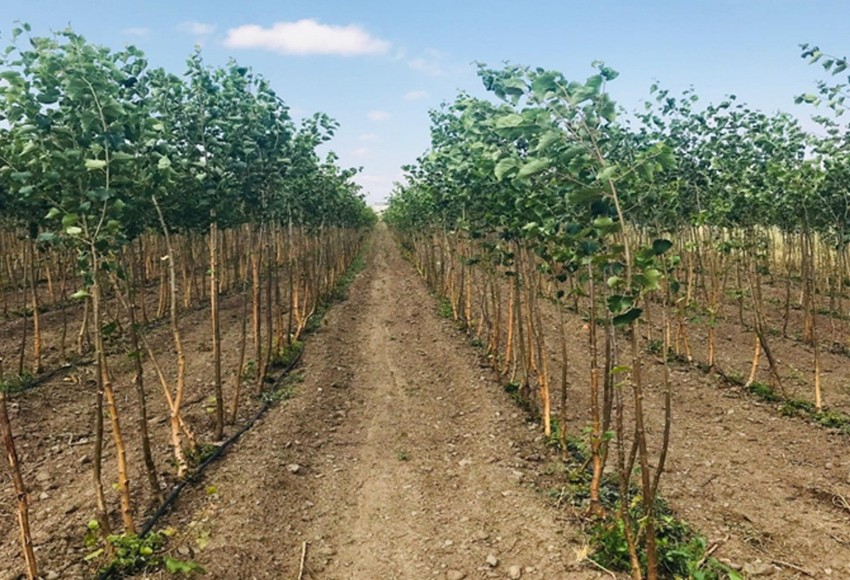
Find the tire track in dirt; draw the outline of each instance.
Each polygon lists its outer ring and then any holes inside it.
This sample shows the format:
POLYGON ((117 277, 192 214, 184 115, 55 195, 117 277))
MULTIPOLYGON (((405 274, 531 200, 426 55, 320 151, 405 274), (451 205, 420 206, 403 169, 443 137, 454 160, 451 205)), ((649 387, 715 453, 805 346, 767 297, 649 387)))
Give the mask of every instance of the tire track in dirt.
POLYGON ((599 578, 600 572, 573 564, 583 543, 574 525, 529 486, 535 466, 525 458, 543 453, 538 427, 527 423, 451 322, 439 318, 421 280, 400 256, 385 228, 379 228, 368 251, 367 268, 352 285, 349 300, 332 308, 322 328, 309 338, 296 397, 270 412, 206 478, 204 487, 186 491, 169 523, 181 529, 180 551, 205 567, 212 578, 296 578, 302 547, 307 544, 305 578, 324 579, 347 578, 599 578))

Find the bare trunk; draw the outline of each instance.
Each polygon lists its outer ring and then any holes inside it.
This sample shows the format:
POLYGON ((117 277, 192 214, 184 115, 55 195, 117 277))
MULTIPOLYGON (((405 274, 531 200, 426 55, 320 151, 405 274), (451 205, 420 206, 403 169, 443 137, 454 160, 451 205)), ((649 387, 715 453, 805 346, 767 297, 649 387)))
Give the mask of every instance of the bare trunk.
MULTIPOLYGON (((17 501, 17 517, 19 528, 19 537, 23 554, 27 569, 27 580, 35 580, 38 576, 37 565, 34 553, 29 520, 29 503, 25 484, 22 476, 20 463, 16 451, 10 418, 8 414, 6 390, 0 386, 0 435, 2 436, 4 449, 14 485, 17 501)), ((0 363, 0 384, 4 378, 1 360, 0 363)))

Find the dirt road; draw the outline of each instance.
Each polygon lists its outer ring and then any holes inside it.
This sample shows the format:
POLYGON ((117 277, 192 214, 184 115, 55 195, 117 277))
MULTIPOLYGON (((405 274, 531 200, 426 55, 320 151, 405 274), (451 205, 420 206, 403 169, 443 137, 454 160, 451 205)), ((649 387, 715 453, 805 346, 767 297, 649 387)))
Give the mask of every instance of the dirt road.
POLYGON ((436 315, 434 303, 410 264, 403 261, 386 229, 379 228, 367 252, 367 266, 351 287, 349 300, 332 308, 322 328, 309 339, 294 398, 275 408, 207 475, 203 484, 185 492, 169 522, 181 531, 181 553, 200 564, 215 578, 295 578, 306 542, 305 578, 391 579, 396 578, 600 578, 597 570, 574 564, 583 545, 574 525, 530 485, 529 473, 540 468, 542 449, 538 427, 530 424, 496 382, 490 371, 480 366, 476 352, 450 322, 436 315))

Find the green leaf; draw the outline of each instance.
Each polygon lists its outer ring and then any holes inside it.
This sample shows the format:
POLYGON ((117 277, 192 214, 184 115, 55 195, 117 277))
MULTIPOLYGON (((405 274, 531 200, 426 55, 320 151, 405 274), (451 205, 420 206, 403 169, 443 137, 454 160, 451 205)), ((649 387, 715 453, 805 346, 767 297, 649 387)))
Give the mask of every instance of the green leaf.
POLYGON ((171 162, 168 156, 162 156, 159 160, 157 165, 158 169, 162 170, 167 169, 171 167, 171 162))
POLYGON ((582 205, 597 201, 603 197, 603 193, 601 190, 594 188, 584 188, 571 192, 568 196, 570 203, 582 205))
POLYGON ((80 227, 76 226, 73 226, 65 228, 65 233, 70 236, 77 236, 81 234, 82 233, 82 229, 80 227))
POLYGON ((545 99, 549 93, 553 92, 558 88, 557 75, 551 72, 545 72, 534 79, 531 88, 533 95, 539 100, 545 99))
POLYGON ((107 162, 105 160, 93 159, 86 159, 85 162, 85 168, 90 171, 99 170, 103 169, 107 166, 107 162))
POLYGON ((496 165, 494 171, 495 176, 497 180, 501 181, 505 175, 514 170, 519 166, 515 158, 508 157, 499 161, 496 165))
POLYGON ((496 118, 494 125, 496 129, 515 128, 525 124, 525 120, 522 115, 515 113, 504 115, 496 118))
POLYGON ((665 239, 657 239, 652 241, 652 251, 656 256, 660 256, 669 250, 673 245, 672 241, 665 239))
POLYGON ((72 300, 73 299, 81 299, 89 297, 90 295, 88 291, 84 289, 81 289, 71 295, 72 300))
POLYGON ((620 315, 614 317, 612 323, 616 326, 622 326, 627 325, 632 323, 638 319, 642 313, 642 309, 638 308, 633 308, 628 311, 620 315))
POLYGON ((606 182, 614 177, 617 170, 617 165, 611 165, 606 167, 601 171, 597 174, 596 179, 601 182, 606 182))
POLYGON ((628 296, 620 295, 610 295, 607 299, 607 305, 609 312, 616 314, 622 312, 622 311, 632 307, 634 303, 634 299, 628 296))
POLYGON ((49 220, 56 218, 57 216, 61 214, 61 210, 56 207, 52 207, 48 212, 44 219, 49 220))
POLYGON ((529 177, 547 169, 550 165, 550 161, 545 158, 536 158, 524 164, 517 174, 516 178, 521 179, 529 177))
POLYGON ((654 268, 648 268, 643 272, 642 277, 643 277, 642 284, 645 290, 656 290, 660 287, 659 283, 663 276, 663 274, 658 270, 654 268))
POLYGON ((563 135, 557 131, 548 131, 541 137, 537 145, 536 150, 538 152, 544 152, 551 147, 551 145, 560 141, 563 135))
POLYGON ((204 569, 198 564, 194 562, 179 560, 169 556, 165 556, 163 560, 167 571, 173 574, 181 573, 182 574, 188 574, 195 572, 204 573, 204 569))
POLYGON ((61 222, 63 227, 66 228, 74 226, 78 223, 78 215, 74 213, 68 213, 63 216, 61 222))

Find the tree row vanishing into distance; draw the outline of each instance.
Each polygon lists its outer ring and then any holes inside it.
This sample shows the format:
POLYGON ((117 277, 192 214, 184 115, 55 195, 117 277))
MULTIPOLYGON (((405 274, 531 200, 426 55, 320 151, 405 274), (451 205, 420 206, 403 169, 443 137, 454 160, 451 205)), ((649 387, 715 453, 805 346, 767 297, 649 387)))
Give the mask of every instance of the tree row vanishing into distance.
POLYGON ((104 417, 108 417, 116 458, 123 537, 134 537, 138 514, 128 473, 130 459, 142 459, 152 500, 161 500, 165 491, 149 440, 144 375, 153 372, 166 400, 175 481, 186 477, 191 461, 224 436, 226 423, 236 421, 242 381, 252 380, 259 395, 272 366, 293 357, 311 314, 332 294, 338 281, 358 253, 364 230, 376 220, 352 178, 357 170, 340 168, 333 153, 323 158, 317 150, 333 136, 337 123, 321 112, 296 125, 287 106, 264 78, 232 61, 223 67, 209 67, 197 49, 190 57, 183 77, 149 66, 143 52, 131 46, 117 52, 91 43, 69 29, 46 37, 31 37, 29 25, 19 26, 0 63, 0 281, 6 325, 20 332, 19 351, 0 353, 0 424, 15 483, 22 544, 30 579, 38 576, 28 523, 27 497, 7 412, 7 401, 15 387, 26 386, 61 365, 92 359, 97 406, 93 463, 97 521, 90 526, 102 536, 101 550, 111 557, 115 524, 103 487, 104 417), (210 313, 210 339, 214 370, 215 428, 203 445, 182 414, 186 381, 186 356, 181 337, 182 313, 207 303, 210 313), (242 295, 241 352, 227 411, 222 368, 220 306, 222 295, 242 295), (109 364, 120 354, 133 360, 138 430, 143 458, 128 458, 125 444, 126 423, 114 392, 132 385, 114 385, 109 364), (61 309, 62 332, 48 370, 39 316, 52 309, 61 309), (161 350, 147 340, 146 331, 160 319, 170 326, 174 349, 161 350), (79 321, 75 349, 66 344, 69 323, 79 321), (254 358, 245 360, 249 318, 254 358), (155 313, 145 297, 156 292, 155 313))
MULTIPOLYGON (((722 318, 734 316, 753 335, 754 353, 746 386, 755 385, 761 353, 767 358, 769 385, 758 385, 772 396, 784 394, 779 365, 771 349, 771 336, 789 337, 788 314, 795 306, 805 313, 799 339, 812 348, 812 403, 819 413, 824 407, 819 361, 824 345, 845 351, 850 347, 850 329, 843 314, 848 272, 847 245, 850 240, 849 133, 836 119, 842 113, 847 84, 819 84, 819 94, 798 96, 797 102, 827 101, 834 114, 814 117, 823 129, 818 135, 805 131, 797 119, 786 113, 769 115, 740 104, 733 95, 717 105, 700 106, 693 90, 676 97, 654 84, 650 99, 638 113, 623 117, 606 90, 618 73, 598 62, 595 73, 584 82, 571 81, 559 72, 509 65, 497 70, 479 64, 479 76, 497 102, 462 95, 431 114, 431 148, 408 168, 406 183, 395 190, 385 215, 427 282, 450 303, 454 317, 484 344, 495 369, 540 416, 544 431, 567 451, 569 391, 581 385, 589 390, 590 424, 584 439, 590 452, 587 515, 615 522, 626 548, 619 562, 637 578, 689 572, 672 568, 655 535, 660 518, 657 494, 670 442, 672 403, 669 359, 694 360, 690 337, 695 327, 704 327, 708 339, 701 367, 718 372, 716 328, 722 318), (645 420, 643 360, 653 350, 661 355, 664 410, 656 457, 650 457, 645 420), (588 369, 569 360, 565 312, 573 311, 586 320, 588 369), (783 288, 784 326, 780 329, 768 326, 763 286, 766 280, 783 288), (560 318, 559 345, 546 342, 542 303, 555 302, 560 318), (613 457, 619 500, 604 506, 602 491, 609 456, 613 457), (561 356, 557 416, 553 412, 549 362, 555 352, 561 356), (828 338, 817 322, 825 316, 831 321, 828 338)), ((804 46, 804 56, 836 75, 845 71, 847 62, 804 46)))

